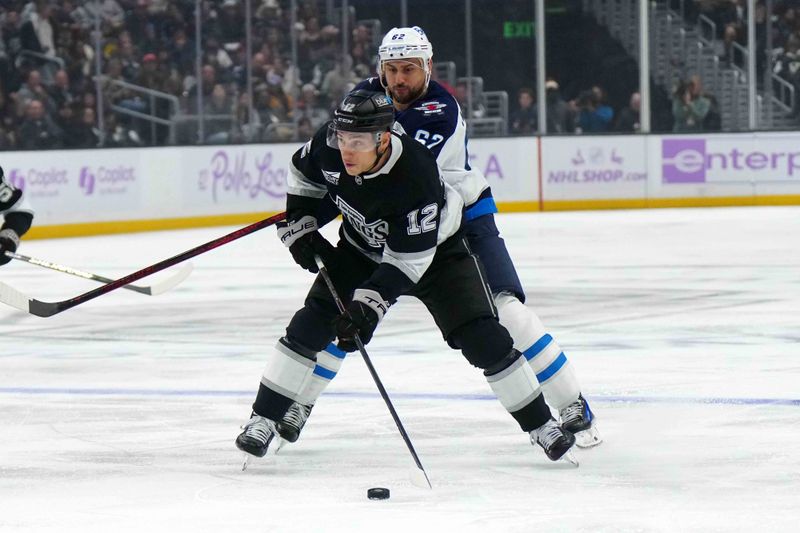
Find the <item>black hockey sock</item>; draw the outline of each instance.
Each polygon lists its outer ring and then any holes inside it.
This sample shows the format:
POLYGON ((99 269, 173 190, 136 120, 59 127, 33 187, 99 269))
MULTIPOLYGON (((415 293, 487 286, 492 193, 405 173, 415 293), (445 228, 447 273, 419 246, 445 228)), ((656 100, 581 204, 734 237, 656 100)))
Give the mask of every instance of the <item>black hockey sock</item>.
POLYGON ((544 399, 541 392, 534 400, 522 408, 511 413, 524 432, 529 432, 541 426, 552 418, 551 412, 544 399))
POLYGON ((293 400, 277 392, 270 389, 262 383, 259 386, 257 397, 253 405, 253 411, 259 415, 270 419, 276 422, 280 421, 284 416, 292 404, 293 400))

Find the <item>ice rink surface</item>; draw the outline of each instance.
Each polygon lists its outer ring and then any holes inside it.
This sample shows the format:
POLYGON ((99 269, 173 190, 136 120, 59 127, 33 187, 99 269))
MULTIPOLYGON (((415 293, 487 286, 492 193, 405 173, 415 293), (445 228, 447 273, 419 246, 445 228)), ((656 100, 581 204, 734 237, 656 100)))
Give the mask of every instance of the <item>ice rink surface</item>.
MULTIPOLYGON (((240 471, 241 456, 232 443, 248 416, 267 353, 301 303, 313 277, 296 267, 270 228, 193 259, 195 272, 175 290, 153 298, 120 289, 46 320, 3 306, 0 315, 0 532, 80 532, 467 531, 502 532, 799 531, 800 519, 800 207, 777 207, 510 214, 497 217, 533 307, 566 352, 596 413, 604 444, 576 452, 581 468, 549 462, 492 397, 480 371, 446 347, 422 305, 405 297, 390 312, 367 348, 431 478, 433 491, 418 489, 407 480, 411 459, 359 355, 350 355, 326 394, 320 399, 299 442, 240 471), (369 501, 365 492, 376 485, 392 489, 389 501, 369 501)), ((229 232, 233 227, 196 230, 25 242, 19 252, 117 278, 229 232)), ((0 268, 0 280, 40 300, 59 301, 92 289, 96 284, 20 262, 0 268)))

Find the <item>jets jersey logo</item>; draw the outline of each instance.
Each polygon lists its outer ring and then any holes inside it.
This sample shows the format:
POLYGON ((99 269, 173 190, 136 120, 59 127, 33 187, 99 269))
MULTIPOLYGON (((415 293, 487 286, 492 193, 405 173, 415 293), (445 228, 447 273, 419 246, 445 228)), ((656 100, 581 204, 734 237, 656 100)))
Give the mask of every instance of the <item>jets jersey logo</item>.
POLYGON ((371 247, 380 247, 385 244, 388 233, 388 223, 380 219, 371 223, 366 222, 364 215, 348 204, 340 197, 336 195, 335 202, 344 217, 347 221, 361 236, 371 247))
POLYGON ((415 110, 420 111, 426 116, 436 114, 442 114, 444 109, 447 104, 436 101, 432 101, 428 102, 424 102, 419 106, 414 108, 415 110))
POLYGON ((324 176, 326 181, 334 185, 338 185, 338 183, 340 176, 340 172, 336 172, 325 170, 323 168, 322 172, 324 176))

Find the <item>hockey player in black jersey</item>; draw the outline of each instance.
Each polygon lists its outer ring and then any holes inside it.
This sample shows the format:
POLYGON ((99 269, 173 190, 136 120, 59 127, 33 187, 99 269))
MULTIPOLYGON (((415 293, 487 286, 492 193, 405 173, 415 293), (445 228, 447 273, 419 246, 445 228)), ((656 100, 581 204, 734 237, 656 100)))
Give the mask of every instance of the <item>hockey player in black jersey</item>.
POLYGON ((5 252, 15 252, 20 244, 20 238, 30 229, 33 218, 33 212, 27 204, 23 196, 23 191, 14 187, 5 177, 3 169, 0 167, 0 215, 4 219, 0 229, 0 266, 7 264, 11 259, 5 252))
MULTIPOLYGON (((470 166, 467 145, 466 125, 457 102, 441 85, 431 79, 433 49, 424 32, 418 27, 392 29, 384 36, 379 51, 378 77, 363 81, 355 88, 384 92, 392 98, 397 122, 408 135, 428 148, 437 160, 444 180, 458 192, 465 205, 464 232, 472 251, 481 258, 499 315, 500 321, 514 339, 514 347, 523 354, 539 380, 548 404, 559 412, 563 427, 576 434, 578 446, 590 447, 601 442, 589 404, 582 395, 575 370, 560 347, 531 308, 525 305, 525 294, 503 239, 499 235, 493 215, 497 210, 488 182, 479 170, 470 166)), ((281 436, 292 443, 297 439, 316 399, 311 397, 311 403, 293 405, 279 425, 281 436)), ((330 381, 338 372, 344 356, 332 345, 318 356, 318 373, 315 380, 330 381)), ((331 208, 332 215, 317 217, 320 225, 337 213, 331 208)))
POLYGON ((235 443, 246 454, 262 457, 278 431, 276 425, 295 401, 304 406, 318 397, 324 383, 313 378, 325 372, 317 357, 338 337, 338 349, 346 353, 356 349, 355 334, 368 344, 384 315, 400 295, 411 295, 423 301, 449 345, 461 351, 471 364, 481 369, 495 394, 523 430, 554 461, 564 456, 576 440, 553 419, 531 368, 498 321, 496 309, 485 282, 478 259, 470 253, 461 228, 463 205, 460 195, 440 178, 439 169, 431 152, 406 135, 393 131, 394 115, 391 102, 385 93, 359 90, 350 93, 336 109, 333 120, 321 128, 292 158, 287 198, 287 222, 279 233, 298 265, 316 273, 315 254, 323 258, 337 291, 348 304, 341 315, 323 279, 316 277, 302 308, 296 313, 272 353, 264 371, 250 418, 235 443), (343 218, 335 248, 319 233, 316 215, 325 197, 332 199, 343 218))

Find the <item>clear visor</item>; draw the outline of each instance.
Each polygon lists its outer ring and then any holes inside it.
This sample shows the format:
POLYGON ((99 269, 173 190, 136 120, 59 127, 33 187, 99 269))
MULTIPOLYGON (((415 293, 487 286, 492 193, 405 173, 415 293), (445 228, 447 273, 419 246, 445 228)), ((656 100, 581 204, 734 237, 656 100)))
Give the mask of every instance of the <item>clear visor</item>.
POLYGON ((337 131, 332 124, 328 127, 327 138, 327 145, 332 148, 340 151, 371 152, 375 150, 379 146, 380 140, 381 132, 359 132, 337 131))

